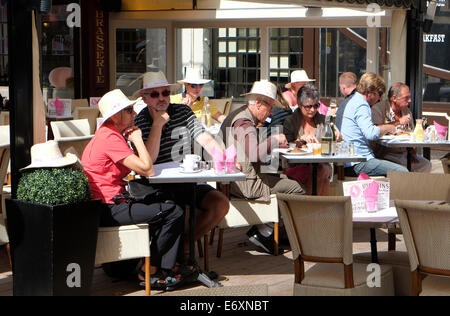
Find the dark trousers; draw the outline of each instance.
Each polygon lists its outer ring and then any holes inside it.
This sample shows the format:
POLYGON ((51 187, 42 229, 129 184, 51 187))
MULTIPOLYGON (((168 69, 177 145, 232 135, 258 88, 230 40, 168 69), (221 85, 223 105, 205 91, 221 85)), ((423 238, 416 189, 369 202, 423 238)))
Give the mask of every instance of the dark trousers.
POLYGON ((106 204, 101 217, 100 226, 110 226, 129 225, 143 223, 148 223, 152 240, 150 248, 151 256, 151 265, 169 270, 174 267, 178 259, 182 258, 183 250, 183 238, 185 217, 184 210, 176 204, 168 203, 155 203, 151 204, 133 203, 124 202, 116 205, 112 204, 106 204))

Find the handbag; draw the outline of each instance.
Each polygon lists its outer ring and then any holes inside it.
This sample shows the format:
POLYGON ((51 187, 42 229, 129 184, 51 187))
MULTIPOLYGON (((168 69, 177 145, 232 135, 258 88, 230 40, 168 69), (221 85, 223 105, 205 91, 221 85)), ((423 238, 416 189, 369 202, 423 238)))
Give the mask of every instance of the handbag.
POLYGON ((149 182, 147 178, 140 178, 128 181, 128 191, 124 192, 113 197, 112 200, 117 204, 124 203, 122 202, 137 203, 151 204, 154 203, 164 203, 173 200, 172 194, 168 190, 164 190, 162 186, 152 186, 149 182))

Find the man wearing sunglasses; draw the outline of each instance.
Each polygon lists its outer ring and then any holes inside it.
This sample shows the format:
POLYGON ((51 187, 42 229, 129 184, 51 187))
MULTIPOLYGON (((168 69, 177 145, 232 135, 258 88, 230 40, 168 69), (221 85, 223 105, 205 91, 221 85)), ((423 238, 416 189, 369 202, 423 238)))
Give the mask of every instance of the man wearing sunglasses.
MULTIPOLYGON (((185 104, 190 107, 198 119, 201 119, 202 112, 205 104, 205 98, 201 96, 201 92, 205 84, 206 84, 212 81, 208 79, 203 79, 200 73, 200 70, 192 68, 188 68, 186 71, 186 78, 177 82, 184 85, 185 91, 179 94, 171 96, 170 100, 172 104, 173 103, 180 103, 185 104)), ((213 102, 209 101, 211 117, 220 123, 222 123, 225 117, 222 113, 218 110, 213 102)))
MULTIPOLYGON (((191 144, 194 139, 199 144, 210 154, 214 148, 218 151, 223 151, 220 145, 205 130, 190 108, 183 104, 176 104, 170 103, 170 93, 178 88, 179 84, 169 84, 164 74, 160 72, 147 72, 143 77, 143 88, 136 93, 143 97, 143 101, 148 105, 135 117, 135 125, 141 129, 144 142, 154 163, 157 164, 174 161, 181 161, 185 154, 191 153, 191 144), (180 153, 180 149, 190 151, 180 153)), ((196 218, 195 237, 198 240, 216 226, 229 210, 229 202, 226 196, 208 185, 197 185, 197 206, 203 213, 196 218)), ((190 199, 182 184, 177 186, 171 184, 170 189, 177 197, 177 204, 185 205, 190 199)))
MULTIPOLYGON (((388 99, 378 103, 372 108, 372 119, 375 125, 391 124, 395 126, 399 132, 410 132, 414 131, 414 123, 412 119, 412 114, 409 109, 409 105, 411 101, 411 96, 409 88, 406 84, 399 82, 393 84, 388 93, 388 99)), ((407 148, 388 148, 374 142, 373 147, 374 151, 377 158, 385 159, 402 165, 407 166, 407 148)), ((421 156, 416 155, 416 150, 412 149, 411 156, 411 171, 416 172, 431 172, 432 166, 431 162, 421 156)))
POLYGON ((370 146, 369 141, 375 141, 380 137, 388 133, 395 133, 396 127, 391 124, 385 124, 377 126, 373 124, 371 107, 381 100, 386 88, 383 78, 378 75, 371 73, 366 73, 361 77, 357 87, 357 91, 348 103, 343 114, 342 127, 341 131, 344 141, 354 143, 355 153, 367 158, 367 162, 345 164, 345 172, 347 176, 357 176, 363 172, 369 176, 386 176, 388 170, 403 172, 408 172, 408 169, 398 164, 385 160, 375 158, 373 151, 370 146))

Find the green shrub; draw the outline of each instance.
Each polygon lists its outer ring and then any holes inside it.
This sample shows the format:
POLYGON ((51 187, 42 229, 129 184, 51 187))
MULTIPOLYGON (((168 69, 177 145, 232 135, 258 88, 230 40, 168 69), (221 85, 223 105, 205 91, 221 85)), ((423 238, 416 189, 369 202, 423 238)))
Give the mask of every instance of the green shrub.
POLYGON ((52 168, 48 169, 37 169, 23 174, 19 182, 17 194, 18 200, 29 202, 54 206, 56 205, 74 203, 90 200, 90 191, 88 179, 84 172, 80 170, 69 168, 52 168))

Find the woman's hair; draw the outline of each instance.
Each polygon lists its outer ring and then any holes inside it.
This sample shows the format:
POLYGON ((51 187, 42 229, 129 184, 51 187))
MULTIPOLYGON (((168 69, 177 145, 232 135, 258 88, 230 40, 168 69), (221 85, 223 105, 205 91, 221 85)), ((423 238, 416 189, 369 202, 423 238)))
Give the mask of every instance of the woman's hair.
POLYGON ((366 73, 361 76, 361 77, 357 87, 357 91, 361 94, 366 96, 370 93, 376 93, 380 95, 383 95, 386 91, 386 86, 384 81, 383 78, 376 74, 372 73, 366 73))
POLYGON ((290 108, 288 103, 283 96, 281 87, 276 83, 278 82, 271 81, 271 83, 275 85, 277 88, 277 99, 281 105, 282 106, 276 105, 276 106, 281 108, 284 109, 288 109, 290 108))
POLYGON ((319 101, 319 92, 317 88, 314 85, 310 84, 306 84, 300 88, 297 95, 297 101, 298 105, 302 105, 309 101, 316 103, 320 102, 319 101))

